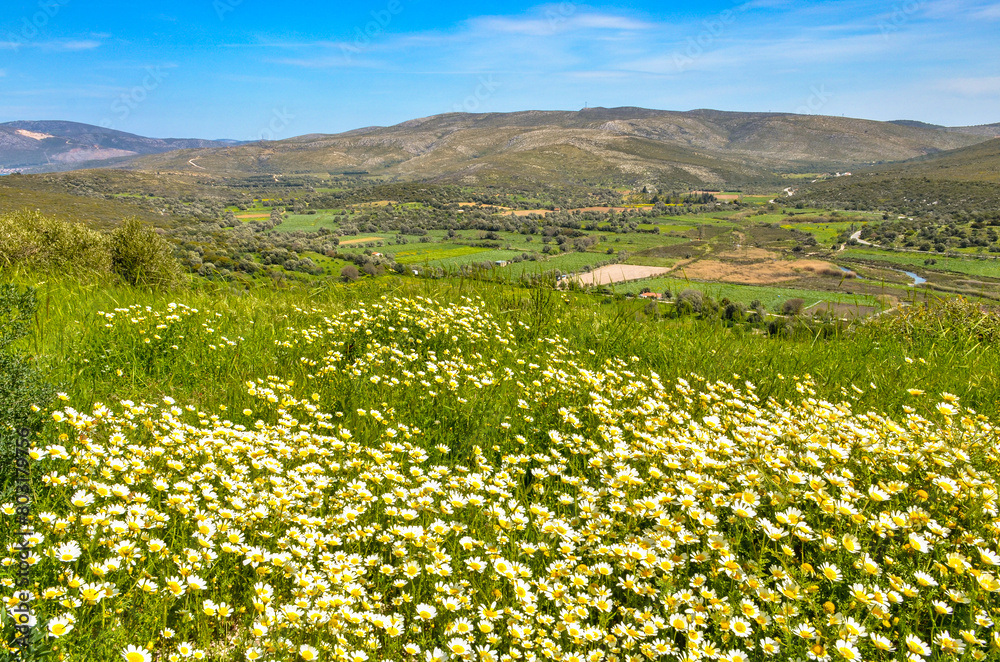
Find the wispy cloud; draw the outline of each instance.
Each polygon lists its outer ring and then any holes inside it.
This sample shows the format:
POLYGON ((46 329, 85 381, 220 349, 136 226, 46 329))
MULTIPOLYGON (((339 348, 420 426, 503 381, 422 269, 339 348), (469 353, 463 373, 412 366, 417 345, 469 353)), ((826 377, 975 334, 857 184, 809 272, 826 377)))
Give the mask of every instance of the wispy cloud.
POLYGON ((231 75, 221 75, 222 79, 240 83, 247 83, 256 85, 267 84, 284 84, 293 83, 295 79, 287 77, 264 76, 240 74, 233 74, 231 75))
POLYGON ((1000 3, 981 7, 973 12, 972 15, 974 19, 979 20, 995 21, 1000 20, 1000 3))
POLYGON ((35 41, 31 40, 17 41, 0 41, 0 50, 17 50, 21 48, 31 48, 53 52, 75 52, 93 50, 101 47, 104 43, 96 39, 74 39, 70 40, 55 40, 35 41))
POLYGON ((145 22, 109 3, 96 3, 92 12, 62 14, 32 36, 0 29, 0 57, 6 70, 0 104, 31 100, 38 110, 53 104, 61 113, 33 111, 24 116, 107 114, 108 103, 142 85, 149 60, 180 61, 184 74, 170 77, 170 94, 153 95, 145 110, 179 131, 191 120, 190 99, 198 98, 214 134, 226 134, 228 123, 243 121, 245 130, 257 130, 260 120, 250 112, 271 95, 301 104, 303 129, 320 130, 394 122, 462 107, 483 111, 622 105, 680 109, 713 107, 735 110, 796 110, 818 88, 836 93, 824 112, 891 119, 897 116, 954 124, 993 122, 998 102, 1000 0, 744 0, 715 3, 666 3, 653 0, 610 0, 603 2, 544 0, 526 10, 497 9, 476 15, 475 2, 460 11, 419 12, 414 5, 383 0, 348 11, 345 6, 317 5, 307 19, 291 8, 258 22, 244 2, 239 18, 220 25, 206 0, 199 11, 133 5, 145 22), (386 21, 381 8, 405 4, 405 13, 386 21), (477 96, 483 80, 496 81, 496 92, 477 96), (97 34, 94 23, 114 34, 97 34))
POLYGON ((574 4, 564 3, 559 5, 546 5, 522 15, 473 17, 449 29, 406 33, 382 33, 369 39, 350 41, 265 42, 257 45, 266 48, 298 51, 295 56, 268 58, 271 62, 306 68, 357 68, 406 70, 407 65, 427 64, 452 70, 454 62, 462 62, 463 68, 481 71, 550 69, 571 66, 582 58, 570 55, 580 44, 589 43, 593 52, 600 43, 613 50, 620 43, 633 44, 635 35, 647 37, 664 26, 624 15, 602 12, 584 11, 574 4))
POLYGON ((486 16, 470 19, 466 25, 466 29, 472 32, 476 32, 537 37, 593 30, 644 31, 655 29, 656 25, 620 15, 601 13, 577 13, 575 9, 571 12, 567 7, 560 10, 550 9, 538 15, 516 17, 498 16, 486 16))
POLYGON ((750 11, 758 9, 776 9, 786 7, 791 4, 791 0, 751 0, 737 6, 736 11, 750 11))
POLYGON ((997 96, 1000 95, 1000 76, 991 76, 989 77, 976 77, 949 79, 942 81, 938 84, 939 88, 950 92, 969 97, 997 96))
POLYGON ((120 91, 120 87, 104 85, 89 85, 91 86, 33 88, 5 91, 3 97, 70 99, 76 100, 81 99, 101 99, 120 91))
POLYGON ((966 0, 933 0, 926 3, 925 11, 929 17, 939 19, 958 19, 978 21, 988 20, 986 21, 1000 20, 1000 3, 994 2, 978 2, 966 0))
POLYGON ((352 57, 346 55, 353 52, 348 46, 344 46, 346 50, 339 54, 335 53, 313 57, 291 58, 278 58, 269 61, 276 63, 298 67, 319 69, 349 67, 356 68, 379 69, 383 70, 393 68, 391 61, 379 59, 352 57))
POLYGON ((102 46, 102 42, 91 39, 89 40, 76 40, 64 41, 42 42, 41 47, 51 50, 62 51, 80 51, 96 49, 102 46))

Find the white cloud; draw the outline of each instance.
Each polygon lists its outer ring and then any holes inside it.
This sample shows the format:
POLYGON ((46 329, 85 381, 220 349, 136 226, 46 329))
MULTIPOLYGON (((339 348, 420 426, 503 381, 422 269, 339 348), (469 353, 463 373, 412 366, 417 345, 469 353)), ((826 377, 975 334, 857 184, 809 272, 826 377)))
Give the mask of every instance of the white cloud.
POLYGON ((528 16, 486 16, 470 19, 467 23, 467 30, 488 34, 501 34, 537 37, 592 30, 641 31, 653 29, 653 24, 618 15, 599 13, 577 13, 573 5, 567 5, 535 12, 528 16))
POLYGON ((17 50, 21 48, 34 48, 48 51, 67 52, 73 52, 91 50, 101 47, 103 45, 101 41, 94 39, 60 40, 34 41, 28 39, 17 41, 0 41, 0 50, 17 50))
POLYGON ((700 43, 693 40, 677 43, 663 54, 649 55, 620 63, 622 69, 651 74, 676 74, 691 70, 716 72, 754 67, 774 71, 784 67, 798 68, 804 65, 819 65, 860 61, 865 62, 882 53, 895 51, 902 45, 898 42, 890 43, 876 35, 854 35, 844 37, 817 39, 806 36, 782 39, 706 39, 700 43))
POLYGON ((751 0, 736 7, 735 11, 749 11, 757 9, 772 9, 785 7, 790 5, 790 0, 751 0))
MULTIPOLYGON (((994 2, 970 2, 966 0, 935 0, 926 4, 926 13, 931 17, 938 19, 958 19, 978 21, 991 21, 1000 20, 1000 3, 994 2)), ((914 4, 922 7, 921 3, 911 0, 914 4)))
POLYGON ((51 42, 44 43, 42 46, 50 50, 69 51, 77 51, 92 50, 100 47, 102 43, 96 40, 69 40, 71 41, 51 42))
POLYGON ((986 20, 991 21, 1000 20, 1000 3, 982 7, 973 12, 972 17, 977 20, 986 20))
POLYGON ((666 12, 652 19, 642 15, 593 10, 583 5, 544 5, 520 14, 478 16, 444 29, 418 32, 384 32, 358 43, 348 36, 345 42, 256 43, 243 46, 262 49, 268 60, 298 67, 379 71, 389 75, 496 76, 505 80, 502 97, 510 107, 560 106, 562 97, 594 100, 601 93, 606 105, 718 107, 739 89, 740 101, 731 108, 791 109, 802 103, 814 88, 837 92, 836 111, 850 113, 856 99, 869 92, 891 109, 898 102, 886 88, 886 82, 901 74, 922 89, 900 105, 919 119, 928 89, 938 90, 940 99, 967 98, 969 107, 989 101, 1000 83, 994 78, 973 78, 979 74, 994 73, 982 65, 999 49, 988 33, 992 24, 983 21, 979 30, 964 24, 973 11, 992 13, 999 1, 901 0, 891 10, 859 0, 842 0, 814 5, 781 0, 736 0, 729 12, 679 19, 666 12), (950 13, 951 19, 928 20, 931 12, 950 13), (968 78, 939 83, 951 71, 968 78), (685 89, 671 82, 683 78, 685 89))
POLYGON ((305 68, 343 68, 350 67, 357 68, 384 69, 388 67, 389 62, 360 57, 363 51, 350 45, 344 45, 338 54, 324 55, 314 57, 292 58, 282 58, 271 60, 276 63, 305 68))
POLYGON ((995 76, 991 77, 976 77, 951 79, 940 82, 938 86, 943 90, 969 97, 994 96, 1000 95, 1000 76, 995 76))

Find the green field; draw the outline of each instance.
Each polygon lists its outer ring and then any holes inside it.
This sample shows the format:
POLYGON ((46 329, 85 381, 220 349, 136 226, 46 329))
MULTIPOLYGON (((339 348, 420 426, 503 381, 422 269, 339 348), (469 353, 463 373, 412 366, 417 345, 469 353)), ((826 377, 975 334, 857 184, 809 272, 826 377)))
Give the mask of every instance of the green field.
POLYGON ((767 286, 758 286, 723 283, 708 283, 675 278, 657 277, 612 285, 613 292, 637 294, 646 288, 654 292, 670 291, 674 296, 686 289, 696 289, 717 300, 726 298, 731 301, 749 304, 755 300, 759 300, 768 311, 777 311, 785 300, 799 298, 804 300, 807 307, 821 301, 851 305, 881 307, 876 297, 872 296, 816 290, 767 286))
POLYGON ((952 258, 923 253, 913 254, 885 251, 876 249, 850 248, 841 253, 844 257, 890 263, 904 267, 916 267, 922 270, 933 271, 945 271, 961 274, 993 278, 1000 278, 1000 261, 990 256, 983 259, 967 258, 952 258), (935 264, 927 264, 926 260, 934 260, 935 264))
POLYGON ((786 229, 793 229, 812 234, 820 243, 828 244, 839 235, 856 224, 851 222, 830 222, 828 223, 786 223, 781 226, 786 229))
POLYGON ((492 264, 498 261, 507 261, 521 253, 517 251, 486 249, 478 251, 479 252, 440 258, 433 261, 430 265, 441 267, 447 269, 459 267, 466 265, 487 263, 492 264))
POLYGON ((322 228, 333 230, 339 227, 340 221, 346 217, 329 213, 318 213, 313 215, 297 214, 286 214, 283 222, 274 229, 280 232, 286 232, 301 231, 314 232, 322 228))
POLYGON ((425 263, 437 265, 438 261, 475 255, 487 252, 489 250, 475 247, 450 244, 410 244, 402 246, 393 247, 396 261, 402 264, 421 264, 425 263))

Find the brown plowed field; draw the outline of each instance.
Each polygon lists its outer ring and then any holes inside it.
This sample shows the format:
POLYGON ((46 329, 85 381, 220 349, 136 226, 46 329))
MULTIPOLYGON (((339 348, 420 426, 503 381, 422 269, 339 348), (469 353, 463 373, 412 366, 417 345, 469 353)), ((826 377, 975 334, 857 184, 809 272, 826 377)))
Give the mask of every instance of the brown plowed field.
POLYGON ((373 241, 378 241, 382 239, 381 237, 360 237, 362 238, 357 238, 339 242, 339 245, 349 245, 368 242, 373 241))
POLYGON ((757 285, 765 285, 794 280, 808 276, 825 276, 843 278, 844 274, 833 264, 817 260, 795 260, 791 261, 779 260, 749 264, 743 264, 713 260, 700 260, 682 267, 676 268, 671 274, 695 280, 713 281, 757 285))
POLYGON ((603 285, 640 279, 663 275, 671 270, 667 268, 643 266, 639 265, 613 264, 598 268, 591 272, 579 275, 575 278, 583 286, 603 285))

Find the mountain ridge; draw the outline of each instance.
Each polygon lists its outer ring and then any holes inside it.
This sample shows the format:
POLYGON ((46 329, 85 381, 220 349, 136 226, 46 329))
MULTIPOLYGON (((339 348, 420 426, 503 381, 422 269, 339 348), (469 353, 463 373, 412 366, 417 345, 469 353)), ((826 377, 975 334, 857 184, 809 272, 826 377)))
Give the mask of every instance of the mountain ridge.
POLYGON ((593 107, 578 111, 522 111, 507 113, 448 113, 417 118, 386 127, 371 126, 333 134, 313 133, 277 141, 236 142, 189 139, 154 139, 72 122, 13 122, 0 125, 0 169, 17 167, 18 150, 35 154, 34 170, 105 166, 231 176, 294 173, 363 173, 390 180, 419 180, 475 184, 528 180, 557 184, 577 184, 723 187, 764 180, 776 181, 779 172, 839 171, 931 155, 981 143, 1000 133, 1000 123, 969 127, 942 127, 912 120, 880 121, 827 116, 711 110, 672 111, 630 107, 593 107), (54 157, 44 150, 58 147, 54 157))
POLYGON ((194 158, 200 169, 223 175, 255 174, 364 172, 387 179, 443 181, 467 184, 487 184, 526 178, 556 184, 575 183, 613 185, 645 183, 661 186, 734 186, 776 177, 775 173, 843 170, 882 162, 899 161, 976 144, 987 138, 950 130, 858 119, 783 113, 747 113, 706 109, 687 111, 596 107, 578 111, 522 111, 510 113, 449 113, 418 118, 387 127, 372 127, 336 134, 312 134, 271 142, 257 142, 229 148, 185 151, 137 159, 131 167, 188 171, 194 158))
POLYGON ((76 169, 81 166, 121 160, 143 155, 173 151, 178 149, 207 148, 239 144, 238 141, 197 139, 151 138, 103 127, 63 120, 19 120, 0 124, 0 170, 19 170, 30 172, 76 169))

